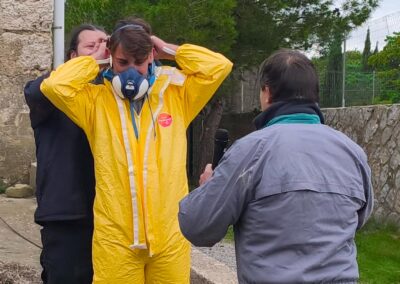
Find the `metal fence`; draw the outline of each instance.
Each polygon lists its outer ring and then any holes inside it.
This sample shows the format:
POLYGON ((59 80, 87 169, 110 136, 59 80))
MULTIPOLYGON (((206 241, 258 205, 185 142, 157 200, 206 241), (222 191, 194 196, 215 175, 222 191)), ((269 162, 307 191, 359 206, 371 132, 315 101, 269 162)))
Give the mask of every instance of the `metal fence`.
MULTIPOLYGON (((395 87, 387 78, 380 76, 380 73, 375 71, 365 72, 347 71, 345 75, 345 85, 343 86, 343 72, 327 72, 322 70, 319 71, 320 81, 320 89, 321 107, 358 106, 376 104, 396 103, 400 102, 400 89, 395 87)), ((397 79, 400 81, 400 71, 397 79)))
MULTIPOLYGON (((371 72, 356 71, 350 66, 346 65, 341 72, 325 70, 318 70, 320 79, 320 85, 321 107, 328 107, 353 106, 367 105, 379 103, 385 103, 400 102, 400 69, 396 74, 392 74, 390 80, 380 72, 370 71, 371 72), (398 84, 393 82, 398 80, 398 84)), ((367 22, 363 25, 350 33, 343 45, 343 53, 350 51, 357 51, 362 52, 368 29, 370 30, 371 50, 372 52, 377 45, 379 50, 382 50, 385 45, 385 39, 387 36, 400 31, 400 11, 381 18, 367 22)), ((318 54, 318 48, 310 52, 318 54)))

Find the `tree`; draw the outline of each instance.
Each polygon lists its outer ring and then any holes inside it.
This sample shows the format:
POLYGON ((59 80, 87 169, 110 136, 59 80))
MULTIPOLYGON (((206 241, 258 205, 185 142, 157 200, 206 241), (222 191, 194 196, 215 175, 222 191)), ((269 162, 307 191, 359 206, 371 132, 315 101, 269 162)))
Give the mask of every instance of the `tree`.
POLYGON ((235 12, 235 16, 237 24, 238 37, 236 43, 233 47, 234 61, 237 65, 251 67, 258 64, 275 50, 283 47, 307 50, 312 46, 316 44, 328 50, 334 40, 335 35, 339 33, 343 35, 348 33, 354 28, 362 24, 369 17, 370 13, 377 5, 378 0, 343 0, 340 8, 336 7, 331 0, 305 0, 301 1, 293 0, 239 0, 235 12))
POLYGON ((368 27, 363 51, 362 56, 362 70, 365 71, 370 71, 370 68, 368 64, 368 60, 371 55, 371 47, 370 34, 370 30, 368 27))
POLYGON ((316 43, 328 47, 333 39, 332 35, 339 31, 343 34, 360 25, 367 19, 372 9, 377 7, 378 0, 343 0, 341 7, 335 7, 333 0, 221 0, 217 1, 195 0, 114 0, 66 0, 66 31, 70 31, 73 26, 86 22, 102 25, 110 32, 117 20, 127 16, 136 15, 143 17, 152 24, 154 31, 166 39, 179 43, 187 41, 205 45, 211 48, 228 54, 231 52, 236 64, 250 66, 253 61, 256 65, 273 51, 281 47, 286 47, 307 49, 316 43))
POLYGON ((343 80, 342 76, 343 72, 343 61, 342 48, 343 36, 340 34, 336 34, 335 40, 331 44, 329 48, 327 64, 325 72, 324 81, 321 87, 321 105, 324 107, 337 107, 341 105, 341 97, 343 80))
POLYGON ((396 103, 400 102, 400 68, 399 70, 400 62, 400 33, 394 33, 394 35, 386 37, 386 44, 383 50, 371 56, 368 63, 377 71, 377 77, 379 81, 380 93, 379 97, 378 102, 396 103))
POLYGON ((232 14, 236 4, 235 0, 203 1, 205 0, 168 0, 158 2, 160 3, 152 9, 145 9, 146 17, 152 24, 156 33, 161 35, 168 40, 181 44, 187 42, 202 45, 227 55, 231 52, 231 49, 237 35, 235 28, 235 22, 232 14))
POLYGON ((236 37, 235 22, 232 14, 237 1, 233 0, 207 1, 203 0, 161 0, 157 1, 145 0, 137 0, 133 1, 125 0, 101 0, 97 1, 85 0, 66 0, 66 31, 69 32, 73 26, 86 22, 97 24, 106 28, 107 31, 111 32, 116 22, 121 19, 131 16, 137 16, 143 18, 150 23, 155 34, 160 35, 164 40, 180 44, 188 42, 205 46, 225 54, 229 54, 236 37))
POLYGON ((373 55, 377 54, 379 51, 378 45, 379 43, 377 40, 375 48, 373 52, 373 55))
POLYGON ((95 1, 85 0, 67 0, 65 4, 65 28, 66 34, 69 34, 72 28, 83 23, 90 23, 103 26, 105 8, 106 0, 95 1))
POLYGON ((386 44, 383 49, 383 50, 374 55, 370 56, 369 62, 372 66, 376 68, 377 71, 383 71, 387 70, 398 69, 400 65, 400 31, 391 36, 387 36, 385 40, 386 44))

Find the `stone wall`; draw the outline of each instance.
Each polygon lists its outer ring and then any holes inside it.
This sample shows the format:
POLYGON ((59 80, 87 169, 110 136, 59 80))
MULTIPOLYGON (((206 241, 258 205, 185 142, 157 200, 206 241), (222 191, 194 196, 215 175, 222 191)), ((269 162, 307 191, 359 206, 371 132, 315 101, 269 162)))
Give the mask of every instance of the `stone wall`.
POLYGON ((45 71, 50 69, 52 58, 52 45, 51 30, 53 14, 53 0, 0 0, 0 45, 2 49, 0 55, 0 183, 28 182, 28 171, 30 164, 35 158, 35 151, 32 131, 30 127, 29 112, 24 100, 23 89, 26 82, 36 77, 45 71))
POLYGON ((325 109, 326 123, 332 127, 343 132, 351 138, 363 148, 367 153, 372 172, 372 180, 375 196, 375 204, 374 215, 380 219, 394 222, 400 225, 400 122, 400 105, 395 105, 381 106, 353 107, 345 108, 325 109))

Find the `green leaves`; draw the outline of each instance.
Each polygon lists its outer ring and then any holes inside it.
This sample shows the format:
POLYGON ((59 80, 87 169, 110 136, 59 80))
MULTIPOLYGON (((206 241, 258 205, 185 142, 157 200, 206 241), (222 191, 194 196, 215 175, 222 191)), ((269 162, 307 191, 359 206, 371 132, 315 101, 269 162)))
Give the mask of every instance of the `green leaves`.
POLYGON ((400 37, 400 33, 394 33, 394 35, 386 37, 386 44, 382 51, 374 54, 369 58, 368 63, 373 68, 377 71, 377 76, 380 82, 380 97, 378 98, 378 102, 383 101, 391 103, 396 103, 400 102, 400 37))
POLYGON ((195 0, 100 0, 96 1, 86 0, 66 0, 66 31, 69 32, 73 26, 86 22, 97 24, 105 27, 110 33, 117 20, 134 15, 144 18, 151 23, 154 33, 166 40, 179 44, 187 42, 203 45, 223 53, 234 60, 236 66, 251 67, 257 65, 275 50, 285 47, 307 49, 316 44, 323 48, 328 48, 334 40, 334 35, 340 34, 344 36, 353 28, 363 23, 368 17, 372 9, 377 6, 378 0, 344 0, 341 7, 335 7, 336 0, 222 0, 217 1, 195 0))
POLYGON ((370 32, 369 28, 368 28, 363 52, 362 57, 362 67, 363 71, 370 71, 370 68, 368 64, 369 57, 371 56, 371 45, 370 36, 370 32))
POLYGON ((400 33, 394 33, 394 35, 386 37, 386 44, 382 51, 378 52, 378 53, 371 56, 368 62, 371 65, 378 71, 394 69, 399 69, 400 63, 400 33))
POLYGON ((283 47, 296 48, 306 50, 315 44, 326 49, 335 41, 335 35, 341 34, 342 38, 353 28, 363 23, 368 17, 372 9, 377 6, 377 0, 361 1, 348 0, 343 2, 341 7, 334 7, 334 1, 328 0, 305 0, 301 1, 293 0, 277 0, 273 1, 267 0, 243 0, 238 2, 235 12, 236 26, 238 33, 238 38, 233 48, 235 57, 234 61, 240 65, 248 65, 253 66, 259 63, 266 57, 275 50, 283 47))
POLYGON ((112 31, 113 27, 118 20, 131 16, 139 16, 149 22, 152 26, 154 34, 158 35, 165 40, 179 44, 189 42, 206 46, 228 55, 237 35, 233 13, 236 4, 235 0, 206 1, 202 0, 195 1, 191 0, 168 0, 152 1, 138 0, 134 1, 120 0, 105 0, 99 1, 77 0, 67 0, 66 11, 66 31, 68 32, 75 26, 85 22, 96 24, 105 27, 108 32, 112 31))

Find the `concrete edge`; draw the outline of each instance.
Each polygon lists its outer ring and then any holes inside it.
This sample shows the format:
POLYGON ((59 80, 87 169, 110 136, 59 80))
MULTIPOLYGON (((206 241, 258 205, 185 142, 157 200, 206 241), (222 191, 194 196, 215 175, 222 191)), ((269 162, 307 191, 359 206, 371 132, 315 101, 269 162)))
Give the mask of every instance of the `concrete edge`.
POLYGON ((192 278, 191 283, 198 284, 204 283, 207 284, 238 284, 236 272, 223 263, 213 258, 208 256, 199 250, 193 247, 192 250, 192 258, 191 268, 192 278))

